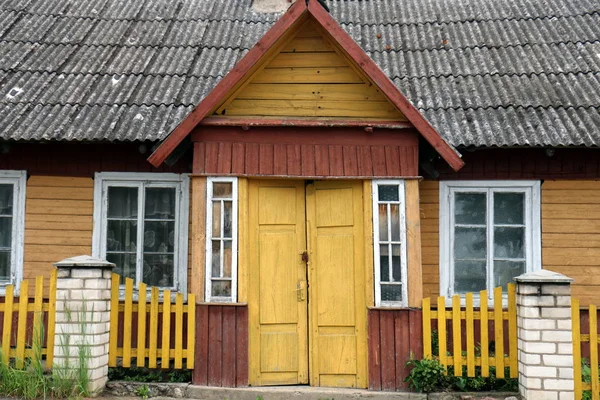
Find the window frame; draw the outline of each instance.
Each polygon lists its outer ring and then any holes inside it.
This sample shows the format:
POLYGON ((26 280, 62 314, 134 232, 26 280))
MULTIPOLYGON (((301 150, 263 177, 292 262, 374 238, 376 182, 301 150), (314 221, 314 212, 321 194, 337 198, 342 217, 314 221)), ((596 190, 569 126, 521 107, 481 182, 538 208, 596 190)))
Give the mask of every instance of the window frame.
MULTIPOLYGON (((371 193, 373 230, 373 252, 375 307, 408 307, 408 285, 407 262, 407 251, 406 240, 407 236, 406 215, 406 204, 405 181, 397 179, 378 179, 371 182, 372 189, 371 193), (381 296, 380 250, 379 229, 379 211, 378 188, 382 185, 398 185, 399 197, 400 224, 401 266, 401 271, 402 301, 382 301, 381 296)), ((388 238, 391 239, 389 230, 388 226, 388 238)), ((390 243, 390 240, 385 243, 390 243)))
POLYGON ((206 197, 205 256, 205 302, 232 303, 237 303, 237 289, 238 285, 237 278, 238 256, 238 237, 239 231, 238 224, 239 192, 238 177, 207 177, 206 190, 206 197), (212 244, 213 198, 212 196, 214 183, 222 183, 224 182, 232 183, 232 247, 231 298, 212 296, 212 244))
MULTIPOLYGON (((185 174, 163 173, 97 172, 94 178, 94 201, 92 251, 93 256, 102 259, 106 258, 107 216, 108 206, 108 187, 137 187, 142 195, 138 197, 138 219, 143 221, 145 198, 145 192, 141 190, 147 188, 166 187, 176 189, 175 222, 176 227, 174 241, 175 245, 173 265, 175 270, 173 277, 174 285, 165 289, 183 293, 187 296, 188 256, 189 204, 189 177, 185 174)), ((137 292, 141 278, 140 257, 143 257, 143 246, 139 246, 136 255, 136 279, 134 288, 137 292)), ((138 244, 143 242, 143 231, 138 228, 137 237, 138 244)), ((120 285, 121 293, 124 289, 124 285, 120 285)))
POLYGON ((23 263, 24 241, 25 219, 26 188, 27 184, 27 172, 24 170, 0 170, 0 184, 9 184, 13 185, 13 214, 11 244, 11 253, 10 276, 8 283, 0 283, 0 295, 5 295, 7 286, 12 284, 14 286, 15 294, 19 294, 22 278, 23 280, 23 263))
MULTIPOLYGON (((493 229, 489 229, 491 220, 493 225, 493 216, 492 197, 493 193, 507 192, 512 193, 518 192, 525 194, 524 211, 525 241, 525 272, 541 270, 541 182, 532 180, 522 181, 484 181, 479 180, 475 181, 439 181, 439 200, 440 204, 439 227, 440 252, 439 256, 440 296, 447 296, 447 302, 451 302, 451 297, 454 293, 454 252, 453 248, 454 228, 454 206, 455 200, 454 193, 486 193, 486 255, 487 277, 486 288, 491 299, 493 293, 493 283, 490 276, 489 262, 493 262, 493 251, 490 255, 490 245, 493 245, 493 229)), ((474 298, 477 304, 479 301, 479 294, 474 292, 474 298)), ((464 295, 460 299, 464 303, 464 295)))

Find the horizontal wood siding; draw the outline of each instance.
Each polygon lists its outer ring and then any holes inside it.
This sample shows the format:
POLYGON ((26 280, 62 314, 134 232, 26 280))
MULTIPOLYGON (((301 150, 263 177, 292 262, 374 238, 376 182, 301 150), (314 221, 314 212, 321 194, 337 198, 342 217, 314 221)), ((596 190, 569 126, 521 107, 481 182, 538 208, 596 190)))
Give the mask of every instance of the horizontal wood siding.
MULTIPOLYGON (((545 180, 541 185, 542 253, 542 264, 543 268, 564 274, 575 279, 573 286, 573 296, 580 298, 582 306, 600 302, 600 181, 582 180, 545 180)), ((439 183, 435 181, 424 181, 420 183, 423 272, 423 281, 424 297, 438 296, 439 289, 439 183)))
POLYGON ((226 387, 243 387, 248 386, 248 311, 245 305, 239 306, 210 304, 201 304, 196 307, 197 317, 195 367, 192 380, 195 385, 226 387))
POLYGON ((215 111, 215 115, 255 117, 313 117, 375 119, 406 121, 405 117, 359 70, 350 60, 343 56, 313 22, 308 21, 281 50, 237 92, 215 111))
MULTIPOLYGON (((93 221, 93 179, 80 177, 32 176, 27 180, 25 216, 24 256, 23 277, 29 281, 30 295, 33 291, 35 277, 41 275, 48 277, 54 268, 53 263, 78 255, 91 254, 93 221)), ((47 286, 44 291, 47 295, 47 286)))
POLYGON ((373 390, 394 391, 406 390, 408 386, 404 381, 410 369, 405 364, 412 358, 421 359, 423 354, 422 339, 422 314, 420 310, 412 309, 395 310, 371 309, 368 313, 368 355, 369 389, 373 390))
POLYGON ((258 127, 245 131, 237 127, 201 127, 192 135, 195 142, 193 173, 208 175, 322 177, 388 177, 415 176, 418 168, 418 136, 414 130, 399 130, 377 129, 373 132, 367 132, 359 128, 278 128, 258 127))

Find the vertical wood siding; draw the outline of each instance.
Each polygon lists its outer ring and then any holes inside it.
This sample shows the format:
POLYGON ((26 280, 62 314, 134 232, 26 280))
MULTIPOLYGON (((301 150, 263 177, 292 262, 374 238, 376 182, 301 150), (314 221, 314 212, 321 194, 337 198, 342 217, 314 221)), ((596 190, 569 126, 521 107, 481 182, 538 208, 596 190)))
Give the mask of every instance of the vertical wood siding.
POLYGON ((305 117, 390 119, 400 121, 406 120, 403 114, 364 76, 358 70, 320 31, 313 22, 307 22, 283 48, 262 70, 258 71, 240 91, 236 93, 215 111, 216 115, 234 116, 305 117))
POLYGON ((439 183, 436 181, 422 181, 419 186, 420 202, 421 232, 423 276, 423 297, 437 297, 439 294, 439 183))
POLYGON ((248 311, 246 306, 240 306, 209 304, 201 304, 196 307, 197 317, 195 367, 192 380, 194 384, 207 386, 230 387, 243 387, 248 385, 248 311))
POLYGON ((422 339, 422 315, 421 310, 411 309, 396 310, 372 309, 368 311, 368 355, 369 389, 373 390, 394 391, 404 390, 408 387, 404 380, 408 374, 410 369, 406 366, 406 362, 413 358, 421 359, 423 354, 422 339))

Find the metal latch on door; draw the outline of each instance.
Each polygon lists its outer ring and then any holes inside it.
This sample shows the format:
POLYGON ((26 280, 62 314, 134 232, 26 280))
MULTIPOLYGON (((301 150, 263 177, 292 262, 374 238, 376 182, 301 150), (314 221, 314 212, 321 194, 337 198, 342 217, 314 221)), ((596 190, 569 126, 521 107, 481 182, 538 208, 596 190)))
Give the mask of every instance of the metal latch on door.
POLYGON ((297 301, 300 302, 301 302, 305 300, 304 293, 304 281, 298 281, 297 284, 297 290, 296 288, 297 294, 297 301))

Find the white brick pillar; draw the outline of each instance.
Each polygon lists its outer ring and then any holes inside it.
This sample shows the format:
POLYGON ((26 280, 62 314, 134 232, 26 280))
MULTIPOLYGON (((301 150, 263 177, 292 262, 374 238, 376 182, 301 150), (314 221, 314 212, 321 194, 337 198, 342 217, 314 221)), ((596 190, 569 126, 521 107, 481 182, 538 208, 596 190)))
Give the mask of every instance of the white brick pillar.
POLYGON ((515 278, 517 282, 518 365, 519 375, 519 389, 523 400, 574 400, 574 392, 571 317, 571 307, 570 285, 573 280, 561 274, 546 270, 525 274, 515 278))
POLYGON ((106 261, 88 256, 80 256, 66 259, 55 264, 57 268, 56 325, 56 334, 54 350, 54 358, 53 373, 73 374, 81 368, 87 369, 89 379, 88 390, 92 393, 96 393, 102 390, 107 382, 110 320, 111 275, 114 264, 106 261), (81 365, 80 354, 87 354, 86 365, 81 365))

